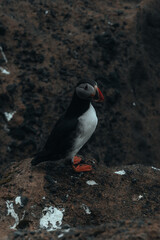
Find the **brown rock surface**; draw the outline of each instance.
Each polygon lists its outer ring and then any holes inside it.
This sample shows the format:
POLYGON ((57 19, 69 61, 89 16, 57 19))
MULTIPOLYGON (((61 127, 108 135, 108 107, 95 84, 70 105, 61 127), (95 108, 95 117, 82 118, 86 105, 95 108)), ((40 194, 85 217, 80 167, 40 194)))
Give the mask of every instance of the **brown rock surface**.
POLYGON ((159 205, 160 197, 160 170, 140 165, 124 166, 123 169, 115 168, 108 168, 104 165, 98 164, 92 159, 94 170, 90 173, 84 173, 78 174, 73 172, 72 168, 68 166, 63 167, 50 164, 38 166, 33 169, 30 165, 30 159, 25 159, 19 163, 15 163, 7 171, 1 181, 0 205, 1 207, 1 236, 5 239, 29 239, 30 235, 34 239, 50 239, 51 235, 57 238, 61 236, 67 239, 86 239, 90 237, 99 239, 113 237, 113 239, 136 239, 135 237, 142 237, 139 239, 153 239, 153 236, 160 237, 160 209, 159 205), (45 228, 44 218, 42 224, 42 217, 47 215, 48 210, 44 208, 55 208, 63 213, 61 229, 48 233, 43 229, 51 230, 55 226, 51 221, 51 217, 47 218, 51 223, 45 228), (13 204, 12 213, 7 214, 10 208, 7 204, 13 204), (17 197, 21 198, 21 204, 16 202, 17 197), (17 230, 9 230, 14 226, 17 230), (18 220, 15 216, 16 213, 18 220), (13 217, 13 211, 15 212, 13 217))
POLYGON ((0 205, 1 239, 160 239, 160 211, 159 207, 160 185, 160 163, 159 158, 160 126, 159 122, 160 112, 160 80, 160 23, 159 18, 160 4, 158 0, 111 0, 101 1, 92 0, 78 1, 68 0, 26 1, 2 0, 0 8, 0 134, 1 189, 0 194, 0 205), (91 173, 76 175, 68 165, 65 170, 62 165, 54 167, 50 165, 30 168, 30 157, 42 147, 52 127, 67 107, 70 101, 74 87, 78 81, 85 78, 91 78, 97 81, 105 97, 104 106, 96 104, 97 113, 99 118, 99 124, 95 134, 80 153, 85 156, 96 159, 95 170, 91 173), (40 228, 40 220, 45 213, 43 209, 52 206, 61 211, 64 207, 62 228, 50 233, 40 228), (13 204, 15 212, 15 220, 11 215, 7 215, 7 205, 11 209, 13 204), (18 195, 22 197, 24 207, 14 201, 18 195), (86 180, 94 180, 98 185, 90 186, 86 184, 86 180), (126 174, 121 176, 113 172, 124 169, 126 174), (17 220, 17 230, 10 230, 17 220), (86 206, 90 209, 91 214, 85 213, 86 206))

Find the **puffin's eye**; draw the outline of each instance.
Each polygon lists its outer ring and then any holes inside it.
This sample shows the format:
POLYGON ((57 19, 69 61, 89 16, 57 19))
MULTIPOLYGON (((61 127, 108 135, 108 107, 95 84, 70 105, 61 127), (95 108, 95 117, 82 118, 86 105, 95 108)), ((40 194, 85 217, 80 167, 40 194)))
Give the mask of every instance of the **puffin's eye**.
POLYGON ((83 89, 88 90, 88 85, 85 85, 85 88, 83 89))

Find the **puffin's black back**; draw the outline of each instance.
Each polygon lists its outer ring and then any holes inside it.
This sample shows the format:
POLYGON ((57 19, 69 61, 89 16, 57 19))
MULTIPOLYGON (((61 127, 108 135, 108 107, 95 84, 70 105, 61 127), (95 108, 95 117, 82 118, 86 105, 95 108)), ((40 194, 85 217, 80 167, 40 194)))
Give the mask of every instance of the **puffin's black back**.
POLYGON ((49 136, 47 141, 42 151, 38 153, 32 161, 32 165, 35 165, 41 162, 46 161, 55 161, 64 158, 68 155, 69 149, 70 151, 72 147, 72 143, 76 132, 78 120, 76 118, 72 119, 67 118, 64 116, 59 119, 54 128, 49 136))

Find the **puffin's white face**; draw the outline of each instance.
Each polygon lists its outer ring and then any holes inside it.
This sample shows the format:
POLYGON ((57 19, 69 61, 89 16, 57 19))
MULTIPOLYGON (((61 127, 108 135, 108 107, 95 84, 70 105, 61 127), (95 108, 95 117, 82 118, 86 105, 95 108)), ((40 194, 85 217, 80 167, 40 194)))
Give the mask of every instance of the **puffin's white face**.
POLYGON ((76 93, 79 98, 84 99, 91 99, 94 95, 95 97, 96 91, 96 90, 93 86, 88 83, 82 83, 76 87, 76 93))
POLYGON ((94 86, 89 83, 85 82, 87 83, 80 83, 76 88, 76 93, 79 98, 87 100, 91 100, 92 99, 97 102, 101 102, 104 101, 104 97, 97 85, 96 83, 96 81, 94 86))

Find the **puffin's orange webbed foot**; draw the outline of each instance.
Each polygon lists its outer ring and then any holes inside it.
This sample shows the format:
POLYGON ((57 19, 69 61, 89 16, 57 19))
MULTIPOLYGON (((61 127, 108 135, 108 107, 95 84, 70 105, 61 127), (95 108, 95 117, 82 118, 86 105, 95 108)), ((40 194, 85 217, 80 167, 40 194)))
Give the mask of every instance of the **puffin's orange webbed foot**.
POLYGON ((74 156, 73 163, 74 165, 75 163, 75 165, 80 163, 82 160, 82 158, 77 156, 74 156))
POLYGON ((92 170, 92 166, 90 165, 84 164, 80 164, 82 165, 74 166, 73 164, 73 168, 75 172, 87 172, 92 170))

